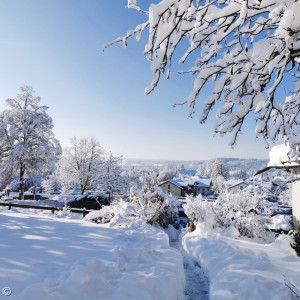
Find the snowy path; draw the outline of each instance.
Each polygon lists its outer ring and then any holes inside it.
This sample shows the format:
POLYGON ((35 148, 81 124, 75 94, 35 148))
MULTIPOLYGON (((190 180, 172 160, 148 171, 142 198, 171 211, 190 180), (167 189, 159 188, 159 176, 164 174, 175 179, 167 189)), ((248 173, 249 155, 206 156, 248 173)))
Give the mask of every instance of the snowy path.
POLYGON ((186 300, 209 300, 209 282, 200 265, 187 255, 182 250, 181 244, 177 241, 171 241, 170 246, 175 248, 179 250, 183 256, 184 267, 186 280, 186 285, 185 290, 186 300))

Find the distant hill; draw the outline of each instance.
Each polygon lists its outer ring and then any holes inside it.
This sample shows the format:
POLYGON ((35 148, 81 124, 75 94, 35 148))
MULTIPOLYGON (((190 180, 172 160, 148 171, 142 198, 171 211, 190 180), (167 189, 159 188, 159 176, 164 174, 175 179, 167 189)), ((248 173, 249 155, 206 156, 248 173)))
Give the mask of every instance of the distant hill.
POLYGON ((226 162, 232 171, 233 170, 242 169, 246 170, 249 175, 263 168, 268 164, 268 160, 260 159, 249 159, 227 158, 218 158, 209 160, 195 161, 189 161, 161 160, 141 159, 127 158, 123 158, 123 168, 127 169, 133 166, 137 168, 143 168, 147 169, 150 168, 159 170, 163 168, 168 165, 179 169, 183 165, 187 169, 196 169, 197 171, 198 166, 204 163, 208 163, 212 162, 216 160, 220 160, 226 162))

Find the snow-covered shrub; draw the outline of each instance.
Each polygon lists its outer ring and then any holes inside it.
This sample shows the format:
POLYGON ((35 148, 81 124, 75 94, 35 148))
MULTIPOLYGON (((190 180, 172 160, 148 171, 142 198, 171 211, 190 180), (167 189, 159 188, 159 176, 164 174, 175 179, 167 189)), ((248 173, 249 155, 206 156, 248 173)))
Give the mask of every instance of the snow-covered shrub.
POLYGON ((139 191, 131 190, 131 195, 130 202, 119 200, 121 201, 115 201, 109 206, 104 206, 101 210, 92 212, 87 215, 85 219, 87 221, 92 221, 98 223, 111 223, 111 225, 130 226, 137 222, 142 221, 152 225, 157 224, 165 229, 170 225, 177 227, 179 226, 178 207, 176 199, 174 198, 165 197, 161 190, 152 188, 151 190, 139 191))
POLYGON ((94 211, 89 213, 84 219, 86 221, 90 221, 103 224, 105 223, 109 223, 113 226, 126 226, 130 227, 137 222, 143 220, 144 215, 142 209, 138 204, 134 203, 130 203, 126 201, 115 201, 109 206, 103 206, 101 210, 94 211))
POLYGON ((184 211, 188 218, 189 222, 189 226, 192 231, 196 229, 195 228, 196 224, 201 224, 204 226, 208 226, 208 228, 212 228, 215 224, 214 217, 211 207, 212 203, 208 202, 207 200, 203 200, 202 196, 201 194, 196 197, 191 196, 187 196, 186 200, 186 204, 183 205, 184 211))
POLYGON ((231 228, 237 231, 239 236, 246 236, 250 238, 260 238, 268 240, 274 236, 267 231, 266 227, 260 216, 256 214, 256 209, 264 205, 264 201, 262 199, 262 195, 256 192, 253 187, 248 187, 236 194, 231 193, 225 190, 221 193, 215 202, 208 202, 207 200, 203 200, 201 196, 195 198, 191 197, 188 197, 185 205, 183 205, 185 212, 189 219, 192 231, 195 226, 201 226, 208 230, 220 228, 231 228))
POLYGON ((132 189, 130 198, 130 202, 139 204, 143 210, 144 216, 145 221, 149 224, 159 224, 161 227, 166 228, 170 225, 177 227, 179 223, 178 204, 175 198, 168 197, 164 194, 160 188, 156 188, 147 188, 144 190, 139 192, 132 189))

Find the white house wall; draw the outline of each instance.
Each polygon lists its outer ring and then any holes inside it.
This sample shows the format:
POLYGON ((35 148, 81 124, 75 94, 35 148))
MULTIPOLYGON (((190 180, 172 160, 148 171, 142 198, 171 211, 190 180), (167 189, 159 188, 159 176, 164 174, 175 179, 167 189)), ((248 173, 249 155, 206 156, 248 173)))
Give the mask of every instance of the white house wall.
POLYGON ((172 196, 179 197, 181 196, 181 189, 175 185, 169 182, 165 182, 167 183, 164 183, 158 186, 162 189, 162 191, 165 193, 170 193, 172 196), (170 189, 168 189, 168 186, 170 186, 170 189))
POLYGON ((294 181, 292 187, 292 195, 293 215, 299 222, 300 220, 300 181, 294 181))

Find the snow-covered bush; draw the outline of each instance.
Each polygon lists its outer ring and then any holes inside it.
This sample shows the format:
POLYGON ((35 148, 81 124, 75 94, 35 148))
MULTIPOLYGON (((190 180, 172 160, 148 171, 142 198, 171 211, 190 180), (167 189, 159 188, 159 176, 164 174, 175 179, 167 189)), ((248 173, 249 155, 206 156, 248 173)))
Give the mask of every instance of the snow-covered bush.
POLYGON ((179 225, 178 206, 176 199, 167 197, 162 193, 160 189, 153 189, 149 190, 141 191, 140 192, 132 190, 131 193, 130 202, 122 201, 115 201, 109 206, 104 206, 101 210, 92 212, 86 216, 85 221, 92 221, 98 223, 110 223, 111 225, 126 226, 132 226, 134 223, 142 221, 152 225, 158 224, 160 227, 166 228, 170 225, 176 227, 179 225))
POLYGON ((113 226, 122 226, 129 227, 139 221, 143 220, 143 212, 141 206, 136 203, 130 203, 122 200, 120 201, 115 201, 109 206, 105 206, 100 210, 94 211, 88 214, 84 219, 86 221, 90 221, 103 224, 108 223, 113 226))
POLYGON ((185 212, 189 219, 192 230, 196 226, 201 226, 208 230, 223 228, 230 228, 237 232, 237 235, 252 238, 261 238, 265 240, 272 239, 273 235, 267 231, 266 227, 260 216, 256 215, 256 209, 261 208, 264 204, 263 196, 252 187, 248 187, 236 194, 231 193, 225 190, 219 195, 218 199, 214 202, 203 201, 201 195, 195 198, 191 197, 188 197, 185 205, 183 205, 185 212))
POLYGON ((131 192, 130 201, 133 203, 138 203, 141 207, 143 209, 145 221, 149 224, 158 224, 164 228, 167 228, 170 224, 176 227, 179 225, 178 208, 178 204, 175 198, 168 197, 164 194, 160 188, 147 188, 144 190, 139 192, 132 189, 131 192))

